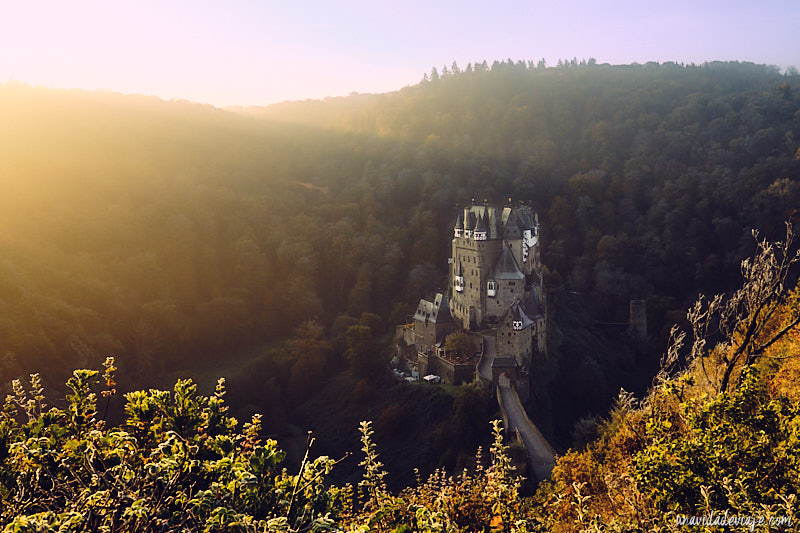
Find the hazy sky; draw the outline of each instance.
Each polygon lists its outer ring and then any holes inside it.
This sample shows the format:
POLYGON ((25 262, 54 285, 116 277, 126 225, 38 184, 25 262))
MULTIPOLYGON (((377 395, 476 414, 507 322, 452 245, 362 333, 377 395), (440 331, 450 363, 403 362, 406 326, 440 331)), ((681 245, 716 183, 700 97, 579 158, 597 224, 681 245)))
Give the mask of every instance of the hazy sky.
POLYGON ((800 67, 800 0, 542 1, 350 1, 130 0, 126 1, 36 0, 0 0, 0 83, 11 78, 28 83, 67 88, 107 89, 127 93, 153 94, 166 99, 187 99, 219 105, 271 103, 288 99, 320 98, 358 92, 387 92, 417 83, 430 67, 498 59, 545 59, 552 65, 560 58, 596 58, 598 62, 621 63, 656 61, 701 62, 712 60, 735 60, 800 67))

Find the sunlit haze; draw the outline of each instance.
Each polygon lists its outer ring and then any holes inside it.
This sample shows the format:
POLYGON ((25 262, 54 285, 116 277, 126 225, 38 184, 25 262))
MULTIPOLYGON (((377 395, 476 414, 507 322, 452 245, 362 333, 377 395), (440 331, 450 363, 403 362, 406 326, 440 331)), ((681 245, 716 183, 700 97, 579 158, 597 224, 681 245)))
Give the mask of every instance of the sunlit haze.
POLYGON ((387 2, 363 1, 315 2, 237 1, 233 2, 183 1, 165 2, 38 2, 0 2, 0 83, 12 79, 26 83, 63 88, 105 89, 127 93, 153 94, 166 99, 185 99, 219 105, 243 104, 260 105, 291 99, 319 98, 359 92, 387 92, 417 83, 430 67, 498 59, 545 59, 551 65, 562 59, 595 57, 598 62, 621 63, 656 61, 696 62, 732 60, 800 67, 796 28, 800 26, 800 3, 795 1, 737 2, 589 2, 423 2, 419 1, 387 2))

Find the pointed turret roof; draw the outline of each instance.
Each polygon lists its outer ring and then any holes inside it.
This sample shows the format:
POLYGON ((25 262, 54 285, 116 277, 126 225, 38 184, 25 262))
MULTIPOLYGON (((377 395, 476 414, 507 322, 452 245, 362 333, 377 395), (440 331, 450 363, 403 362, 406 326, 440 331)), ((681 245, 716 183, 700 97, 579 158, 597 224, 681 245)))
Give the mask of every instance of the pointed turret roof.
POLYGON ((445 322, 452 322, 452 317, 449 308, 449 302, 447 297, 440 293, 437 293, 434 302, 435 311, 434 316, 434 322, 442 323, 445 322))
POLYGON ((522 237, 522 232, 519 226, 517 217, 514 211, 511 211, 506 223, 503 239, 509 240, 510 239, 518 239, 522 237))
POLYGON ((484 233, 487 229, 487 225, 484 216, 478 215, 475 227, 475 231, 484 231, 484 233))
POLYGON ((508 240, 522 239, 524 230, 532 230, 537 227, 536 216, 532 209, 527 206, 497 208, 486 205, 472 205, 460 210, 454 229, 469 231, 486 231, 487 240, 503 239, 508 240))
POLYGON ((491 216, 486 217, 488 221, 487 226, 489 229, 489 239, 497 239, 501 237, 502 227, 501 214, 496 208, 492 208, 491 216))
POLYGON ((515 299, 510 308, 511 319, 514 321, 522 321, 522 328, 524 329, 534 324, 533 320, 525 313, 521 304, 519 300, 515 299))
POLYGON ((465 222, 465 229, 470 230, 474 229, 475 228, 476 220, 476 216, 474 212, 470 211, 467 214, 465 222))
POLYGON ((525 276, 520 269, 517 264, 509 247, 503 247, 503 250, 492 272, 492 278, 495 280, 523 280, 525 276))
POLYGON ((528 206, 521 206, 515 209, 515 213, 517 217, 518 222, 522 229, 533 229, 536 225, 535 214, 532 208, 528 206))

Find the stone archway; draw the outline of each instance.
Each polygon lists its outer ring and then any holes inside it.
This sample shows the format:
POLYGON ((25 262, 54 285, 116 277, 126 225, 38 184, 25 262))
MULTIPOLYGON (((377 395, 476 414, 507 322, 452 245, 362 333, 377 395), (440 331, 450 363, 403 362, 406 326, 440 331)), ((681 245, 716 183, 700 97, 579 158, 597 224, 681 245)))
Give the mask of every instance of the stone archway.
POLYGON ((506 387, 506 388, 510 387, 511 383, 511 381, 509 377, 506 373, 503 373, 498 376, 498 386, 501 387, 506 387))

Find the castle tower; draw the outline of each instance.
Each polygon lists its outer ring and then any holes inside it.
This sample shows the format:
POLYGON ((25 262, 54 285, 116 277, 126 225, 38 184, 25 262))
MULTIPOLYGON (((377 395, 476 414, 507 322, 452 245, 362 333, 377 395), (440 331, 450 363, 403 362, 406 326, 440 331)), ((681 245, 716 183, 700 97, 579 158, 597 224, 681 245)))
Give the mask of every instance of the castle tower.
POLYGON ((534 320, 526 314, 520 300, 515 299, 500 319, 496 332, 496 346, 497 352, 496 357, 506 357, 513 358, 521 373, 527 374, 531 362, 536 324, 534 320))
POLYGON ((454 229, 454 238, 458 238, 462 237, 464 230, 464 225, 463 214, 459 213, 454 229))
POLYGON ((645 343, 647 339, 646 300, 631 300, 629 308, 630 314, 630 330, 631 334, 638 343, 645 343))
POLYGON ((546 354, 546 324, 542 272, 539 254, 539 226, 537 214, 528 206, 498 208, 486 205, 471 205, 458 212, 453 228, 448 294, 437 294, 433 303, 421 299, 414 317, 414 341, 418 357, 417 364, 420 374, 438 373, 445 383, 459 383, 472 380, 479 360, 479 374, 487 379, 487 364, 493 380, 504 373, 524 388, 526 381, 519 378, 530 374, 534 354, 546 354), (481 346, 480 359, 462 360, 458 354, 448 353, 444 348, 446 335, 454 329, 481 330, 470 336, 481 346))
POLYGON ((538 218, 533 210, 526 206, 498 208, 490 206, 471 205, 460 212, 455 223, 451 260, 451 311, 454 319, 466 329, 477 329, 485 325, 495 324, 505 312, 515 298, 523 299, 531 287, 536 287, 541 300, 541 271, 539 257, 539 233, 538 218))

